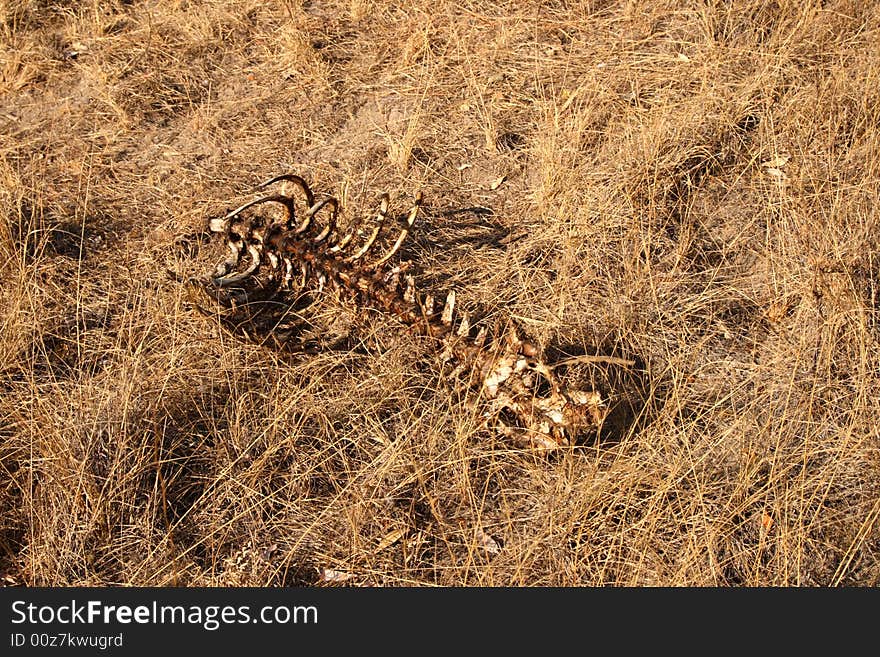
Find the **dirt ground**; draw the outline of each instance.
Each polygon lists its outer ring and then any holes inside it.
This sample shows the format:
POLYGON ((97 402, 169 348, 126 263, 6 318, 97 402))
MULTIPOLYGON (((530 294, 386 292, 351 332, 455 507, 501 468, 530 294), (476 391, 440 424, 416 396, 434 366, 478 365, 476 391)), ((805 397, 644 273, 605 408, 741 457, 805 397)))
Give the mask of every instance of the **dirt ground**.
POLYGON ((305 1, 7 0, 0 2, 0 574, 5 585, 356 586, 634 585, 639 586, 877 586, 880 574, 880 5, 868 2, 675 2, 305 1), (348 322, 357 349, 326 349, 298 358, 230 335, 195 310, 168 268, 195 276, 212 270, 223 245, 181 251, 180 240, 247 199, 258 182, 285 171, 300 174, 317 192, 341 198, 345 220, 373 213, 382 192, 401 213, 421 190, 425 208, 401 257, 412 261, 420 290, 457 291, 459 307, 515 322, 546 352, 598 355, 634 361, 633 367, 582 363, 568 372, 600 390, 609 407, 606 423, 549 455, 515 445, 481 421, 478 396, 446 380, 432 341, 405 331, 398 320, 327 294, 302 312, 348 322))

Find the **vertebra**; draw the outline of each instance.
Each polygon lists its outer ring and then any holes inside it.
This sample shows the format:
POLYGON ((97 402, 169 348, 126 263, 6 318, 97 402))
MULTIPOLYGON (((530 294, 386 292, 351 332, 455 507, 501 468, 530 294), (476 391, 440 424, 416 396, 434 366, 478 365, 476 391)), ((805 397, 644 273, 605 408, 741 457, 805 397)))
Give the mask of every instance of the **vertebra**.
MULTIPOLYGON (((471 374, 486 401, 482 413, 486 422, 519 444, 540 449, 555 449, 572 443, 579 432, 599 427, 605 416, 605 405, 598 391, 563 386, 555 372, 557 365, 546 363, 538 346, 522 338, 512 323, 505 328, 473 327, 467 314, 457 314, 455 291, 449 292, 441 309, 436 309, 432 295, 417 295, 408 262, 391 263, 410 233, 423 205, 420 193, 403 219, 391 247, 374 257, 383 227, 389 222, 389 196, 383 194, 373 226, 353 225, 341 236, 338 231, 339 202, 331 196, 318 201, 304 179, 291 173, 267 180, 255 189, 265 193, 208 224, 210 231, 224 236, 230 253, 207 278, 187 280, 192 289, 200 290, 216 304, 224 326, 262 342, 270 338, 278 347, 296 350, 297 346, 275 336, 271 325, 264 331, 269 335, 252 335, 257 304, 267 302, 290 303, 306 294, 318 294, 327 287, 352 295, 355 301, 392 314, 414 331, 438 339, 442 355, 454 375, 471 374), (283 218, 272 221, 256 210, 277 205, 284 209, 283 218), (306 210, 297 218, 297 198, 285 190, 289 183, 304 198, 306 210), (280 192, 266 191, 279 186, 280 192), (322 226, 317 219, 326 216, 322 226)), ((195 306, 207 314, 215 315, 196 302, 195 306)))

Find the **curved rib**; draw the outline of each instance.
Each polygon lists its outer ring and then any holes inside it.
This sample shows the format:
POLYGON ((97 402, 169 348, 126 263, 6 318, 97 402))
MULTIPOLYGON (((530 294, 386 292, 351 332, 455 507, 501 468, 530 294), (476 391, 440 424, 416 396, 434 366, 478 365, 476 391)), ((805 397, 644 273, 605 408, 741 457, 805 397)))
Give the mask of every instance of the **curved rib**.
POLYGON ((289 256, 285 256, 282 261, 284 265, 284 269, 282 285, 284 289, 292 289, 291 284, 293 280, 294 265, 289 256))
POLYGON ((328 250, 331 254, 340 252, 346 248, 356 234, 361 225, 362 221, 356 221, 356 223, 351 226, 343 238, 328 250))
MULTIPOLYGON (((254 188, 254 191, 262 190, 273 184, 280 182, 292 182, 302 191, 306 198, 306 207, 310 208, 314 205, 315 201, 314 195, 310 188, 303 178, 297 175, 288 173, 279 175, 272 178, 261 183, 254 188)), ((288 228, 293 230, 295 219, 295 213, 293 209, 293 200, 291 197, 291 203, 290 214, 288 220, 288 228)))
MULTIPOLYGON (((272 194, 255 199, 246 203, 225 215, 221 221, 226 223, 226 229, 230 226, 233 219, 242 212, 250 208, 260 204, 272 202, 281 204, 285 207, 288 213, 288 223, 294 218, 294 202, 292 198, 281 194, 272 194)), ((216 221, 212 221, 212 231, 216 221)), ((223 231, 214 231, 218 233, 223 231)))
POLYGON ((389 204, 389 196, 387 193, 382 195, 380 205, 380 209, 376 219, 376 224, 367 239, 357 252, 347 258, 346 261, 351 262, 356 261, 368 252, 375 242, 382 227, 383 222, 387 219, 388 208, 389 204))
POLYGON ((336 227, 338 212, 338 202, 334 197, 330 197, 311 206, 307 212, 307 216, 311 217, 317 214, 321 209, 327 205, 331 205, 332 207, 330 218, 324 229, 316 236, 312 239, 315 243, 319 243, 325 240, 332 232, 336 227))
POLYGON ((245 270, 237 274, 215 277, 211 282, 217 287, 222 288, 231 286, 241 282, 252 276, 258 269, 261 264, 261 259, 262 250, 259 244, 252 244, 248 246, 248 251, 252 258, 252 264, 245 270))
POLYGON ((229 273, 239 262, 241 257, 241 253, 244 248, 244 241, 240 236, 236 235, 235 239, 230 239, 227 243, 231 253, 226 259, 215 267, 215 278, 221 278, 229 273))
POLYGON ((406 219, 406 223, 393 246, 380 258, 369 266, 372 268, 377 268, 391 258, 401 247, 404 241, 408 235, 413 225, 419 211, 422 200, 422 195, 420 191, 416 196, 415 201, 406 219))

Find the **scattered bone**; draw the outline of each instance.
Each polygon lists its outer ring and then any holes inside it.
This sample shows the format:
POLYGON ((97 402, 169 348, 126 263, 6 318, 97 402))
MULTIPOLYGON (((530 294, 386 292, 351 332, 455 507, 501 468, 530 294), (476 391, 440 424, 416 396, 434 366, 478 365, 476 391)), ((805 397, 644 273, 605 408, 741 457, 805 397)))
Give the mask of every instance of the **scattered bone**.
POLYGON ((441 323, 446 326, 451 326, 452 322, 456 296, 454 290, 448 293, 441 317, 441 323))
POLYGON ((414 279, 412 275, 406 275, 405 278, 406 283, 406 287, 403 294, 403 298, 405 302, 410 305, 415 305, 416 301, 416 297, 414 279))
POLYGON ((222 217, 210 219, 209 224, 209 230, 216 233, 225 233, 229 229, 230 225, 230 221, 227 216, 222 217))
POLYGON ((321 581, 327 583, 332 583, 336 584, 348 581, 356 577, 354 574, 348 572, 326 568, 317 568, 320 580, 321 581))
POLYGON ((479 329, 479 330, 474 340, 474 346, 478 348, 483 348, 485 345, 487 334, 487 328, 484 326, 479 329))

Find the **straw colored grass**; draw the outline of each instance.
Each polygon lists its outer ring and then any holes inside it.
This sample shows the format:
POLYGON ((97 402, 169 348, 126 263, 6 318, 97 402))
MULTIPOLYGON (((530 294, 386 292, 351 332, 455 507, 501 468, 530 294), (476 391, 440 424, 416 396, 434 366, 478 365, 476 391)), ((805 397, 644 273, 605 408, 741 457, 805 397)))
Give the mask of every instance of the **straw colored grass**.
POLYGON ((323 585, 335 577, 353 585, 840 585, 877 586, 880 578, 880 10, 865 2, 423 2, 92 1, 8 0, 0 5, 0 575, 7 585, 323 585), (399 212, 422 190, 427 209, 405 254, 418 267, 422 288, 458 289, 460 305, 519 322, 545 349, 634 359, 635 368, 588 362, 571 369, 605 394, 612 412, 602 431, 550 456, 519 449, 482 426, 472 398, 443 378, 430 342, 407 334, 392 318, 362 313, 329 296, 312 311, 355 324, 360 348, 296 359, 231 337, 191 308, 166 267, 204 273, 216 264, 208 250, 182 256, 173 244, 240 200, 259 181, 285 171, 298 172, 318 190, 342 197, 347 218, 371 212, 385 190, 399 212), (492 214, 446 211, 480 206, 492 214))

